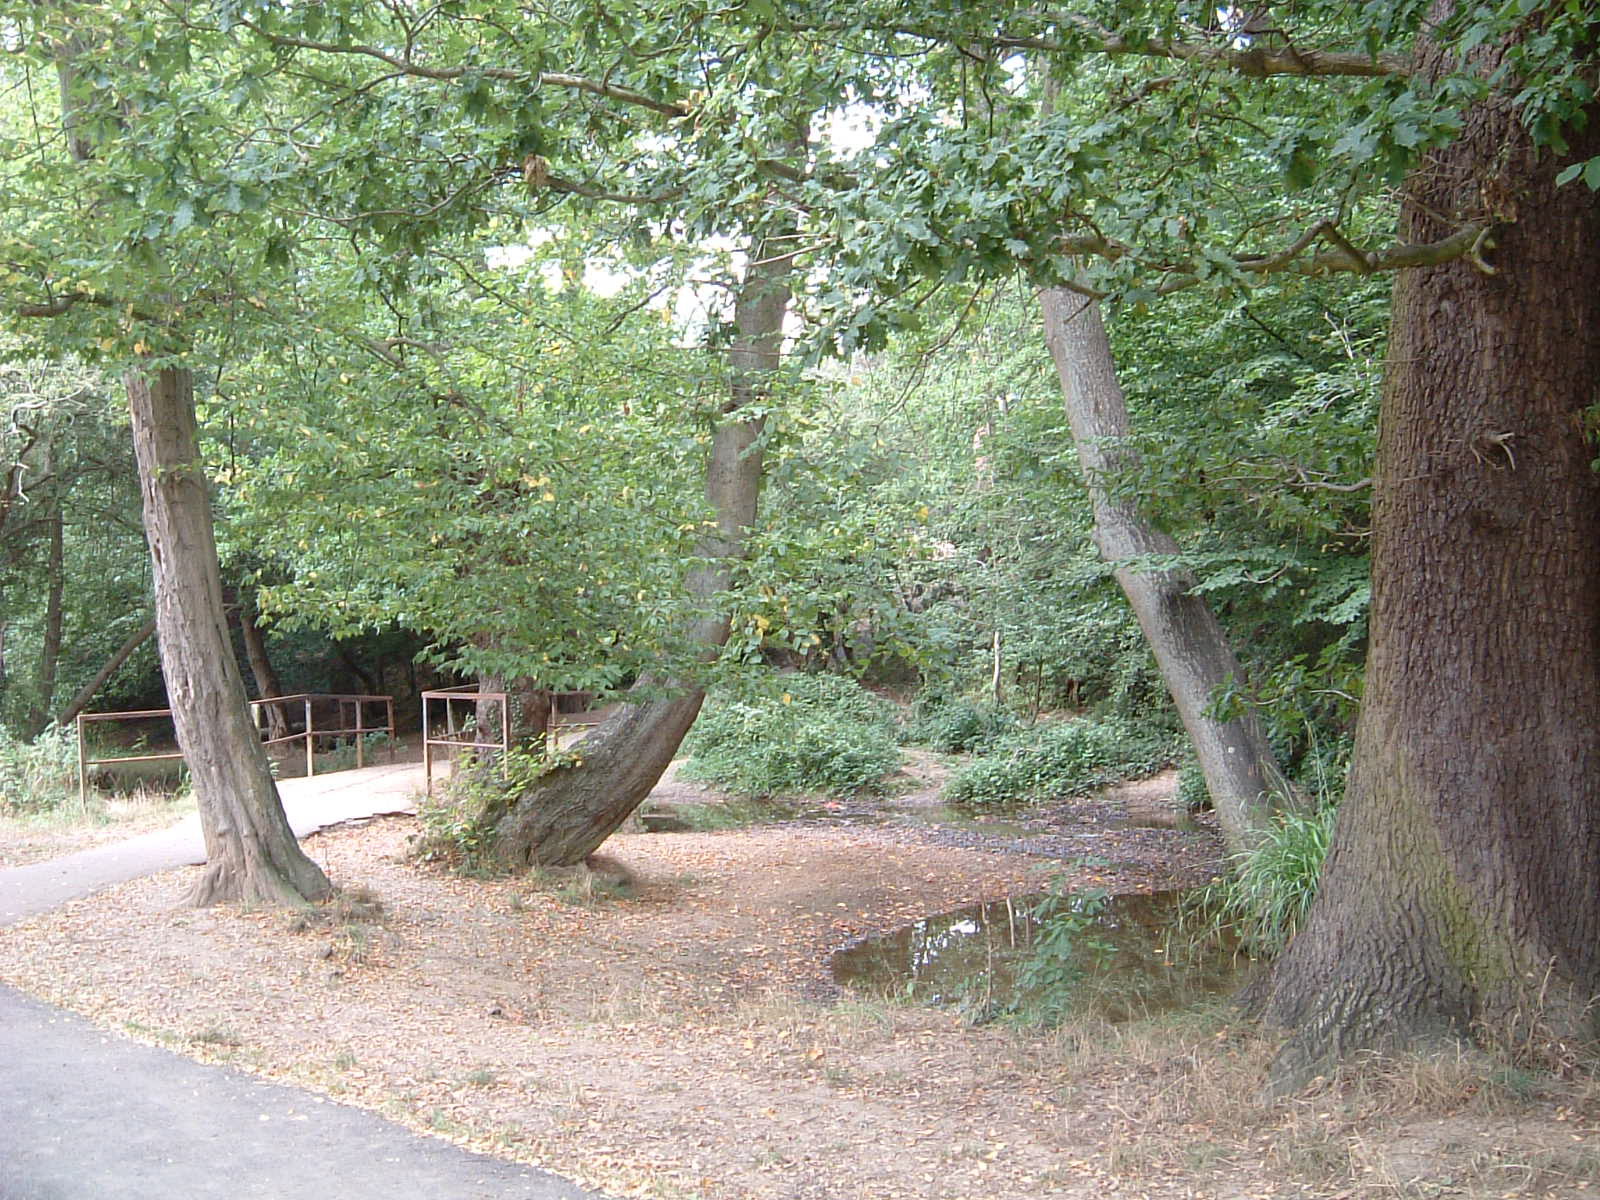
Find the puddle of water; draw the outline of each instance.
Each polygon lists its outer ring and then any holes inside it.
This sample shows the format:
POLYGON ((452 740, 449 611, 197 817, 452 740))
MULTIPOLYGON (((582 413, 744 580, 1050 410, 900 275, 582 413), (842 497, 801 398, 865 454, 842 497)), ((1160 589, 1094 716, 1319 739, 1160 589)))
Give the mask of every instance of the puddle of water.
POLYGON ((1198 831, 1201 827, 1191 814, 1185 810, 1167 809, 1141 809, 1129 811, 1120 821, 1112 822, 1116 827, 1169 829, 1187 833, 1198 831))
POLYGON ((892 813, 896 818, 917 824, 970 831, 997 837, 1024 839, 1038 837, 1044 831, 1037 827, 1018 822, 976 817, 951 807, 908 807, 892 807, 892 813))
MULTIPOLYGON (((970 1006, 993 1012, 1038 1006, 1044 999, 1042 987, 1029 985, 1023 965, 1043 940, 1059 950, 1061 933, 1042 927, 1036 914, 1045 895, 1034 895, 976 905, 925 919, 885 935, 857 940, 835 952, 831 961, 832 977, 841 985, 870 993, 901 995, 926 1003, 970 1006)), ((1092 1012, 1114 1022, 1191 1004, 1199 994, 1220 994, 1240 986, 1251 963, 1230 946, 1192 947, 1183 937, 1169 937, 1181 899, 1179 891, 1149 895, 1131 894, 1113 897, 1067 896, 1056 901, 1072 940, 1070 991, 1064 1006, 1059 992, 1050 998, 1056 1006, 1092 1012)))

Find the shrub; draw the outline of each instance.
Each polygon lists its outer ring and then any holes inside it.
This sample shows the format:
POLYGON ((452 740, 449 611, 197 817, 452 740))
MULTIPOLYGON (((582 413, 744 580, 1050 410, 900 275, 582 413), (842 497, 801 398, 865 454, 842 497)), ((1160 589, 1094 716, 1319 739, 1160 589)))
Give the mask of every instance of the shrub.
POLYGON ((1277 814, 1262 845, 1237 859, 1228 875, 1205 888, 1197 903, 1208 927, 1232 931, 1251 952, 1266 955, 1277 954, 1299 928, 1316 894, 1337 811, 1334 805, 1325 803, 1308 812, 1284 812, 1277 814))
POLYGON ((1180 813, 1192 813, 1208 807, 1211 803, 1210 793, 1203 774, 1197 762, 1191 759, 1180 768, 1175 801, 1175 806, 1180 813))
POLYGON ((1079 982, 1115 949, 1099 930, 1099 921, 1109 906, 1109 892, 1098 887, 1077 893, 1066 893, 1056 887, 1046 894, 1030 912, 1036 925, 1033 942, 1018 974, 1019 991, 1033 994, 1032 1014, 1041 1024, 1056 1025, 1070 1008, 1079 982))
POLYGON ((1019 807, 1033 802, 1083 794, 1121 780, 1149 773, 1169 763, 1174 755, 1174 739, 1169 732, 1117 718, 1103 720, 1077 719, 1020 731, 1000 740, 992 750, 953 775, 945 794, 954 803, 972 810, 985 811, 1019 807))
POLYGON ((682 771, 683 776, 755 796, 802 791, 851 792, 875 787, 898 765, 893 706, 860 688, 854 681, 836 675, 783 675, 780 694, 721 698, 701 713, 688 741, 689 758, 682 771))
POLYGON ((50 811, 61 807, 76 796, 77 748, 75 730, 52 727, 31 743, 19 741, 0 726, 0 813, 12 814, 50 811))
POLYGON ((509 797, 529 789, 541 776, 570 765, 581 765, 581 747, 554 752, 514 749, 492 761, 456 760, 450 781, 437 797, 422 797, 417 808, 421 832, 413 836, 411 854, 420 861, 445 863, 462 875, 489 877, 506 873, 507 866, 494 857, 492 828, 484 815, 509 797))
POLYGON ((937 694, 919 701, 904 735, 905 742, 925 746, 939 753, 970 753, 986 750, 1002 738, 1018 730, 1018 722, 1014 715, 992 706, 937 694))

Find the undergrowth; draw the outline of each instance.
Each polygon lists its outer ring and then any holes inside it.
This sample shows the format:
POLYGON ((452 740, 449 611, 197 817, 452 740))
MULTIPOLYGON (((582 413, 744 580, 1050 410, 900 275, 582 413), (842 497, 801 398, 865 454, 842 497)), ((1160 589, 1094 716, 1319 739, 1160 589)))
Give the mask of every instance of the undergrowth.
POLYGON ((1337 810, 1333 805, 1323 804, 1307 812, 1278 812, 1260 846, 1234 859, 1226 875, 1202 889, 1191 907, 1191 918, 1198 934, 1228 930, 1253 955, 1272 956, 1282 949, 1302 924, 1317 891, 1322 864, 1326 856, 1337 810))
POLYGON ((982 704, 936 692, 918 698, 901 739, 910 744, 924 746, 936 752, 947 754, 984 752, 1004 737, 1017 731, 1020 723, 1014 715, 991 704, 982 704))
POLYGON ((945 793, 952 802, 971 811, 994 811, 1018 808, 1028 804, 1084 794, 1122 780, 1148 774, 1172 762, 1177 744, 1170 731, 1114 717, 1100 720, 1082 718, 1044 725, 1003 736, 991 749, 954 774, 945 793))
POLYGON ((680 775, 752 796, 811 791, 846 793, 874 789, 899 765, 893 707, 850 680, 836 676, 795 674, 782 676, 777 694, 734 696, 716 699, 700 716, 686 744, 689 757, 680 775))
POLYGON ((51 727, 32 742, 20 741, 0 726, 0 815, 18 815, 56 810, 78 801, 76 735, 71 729, 51 727))
POLYGON ((513 749, 493 761, 458 762, 449 782, 436 796, 422 797, 417 807, 421 832, 412 837, 411 855, 418 861, 444 863, 461 875, 491 877, 506 874, 508 869, 493 854, 493 829, 483 814, 507 798, 531 787, 537 779, 561 767, 581 765, 581 747, 568 750, 513 749))

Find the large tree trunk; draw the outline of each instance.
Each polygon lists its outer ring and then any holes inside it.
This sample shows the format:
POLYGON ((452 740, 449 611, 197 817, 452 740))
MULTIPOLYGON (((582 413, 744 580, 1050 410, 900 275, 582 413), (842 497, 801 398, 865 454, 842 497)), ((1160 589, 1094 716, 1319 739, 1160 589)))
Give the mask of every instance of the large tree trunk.
MULTIPOLYGON (((1245 851, 1257 845, 1275 798, 1291 795, 1257 716, 1250 711, 1225 722, 1207 714, 1218 689, 1230 681, 1243 682, 1243 671, 1222 628, 1204 599, 1193 591, 1195 579, 1187 570, 1154 571, 1119 565, 1114 574, 1138 619, 1192 743, 1230 850, 1245 851)), ((1096 544, 1107 563, 1118 564, 1153 555, 1178 555, 1177 541, 1143 517, 1134 504, 1113 499, 1108 486, 1110 477, 1135 465, 1122 443, 1131 433, 1131 423, 1097 303, 1063 288, 1044 290, 1041 299, 1046 342, 1056 366, 1080 464, 1092 500, 1096 544)))
MULTIPOLYGON (((1600 369, 1600 202, 1580 184, 1554 188, 1559 161, 1535 151, 1508 100, 1499 97, 1470 109, 1460 138, 1426 159, 1406 183, 1403 236, 1424 242, 1473 217, 1501 220, 1493 276, 1466 260, 1409 273, 1398 280, 1380 429, 1374 510, 1371 651, 1350 779, 1319 896, 1304 931, 1284 953, 1257 999, 1267 1018, 1294 1031, 1274 1067, 1275 1087, 1297 1087, 1331 1057, 1357 1047, 1485 1028, 1559 1039, 1594 1032, 1594 998, 1600 994, 1600 495, 1586 423, 1600 369)), ((1600 106, 1573 148, 1577 160, 1600 153, 1600 106)), ((1418 70, 1434 75, 1450 67, 1441 48, 1423 45, 1418 70)))
MULTIPOLYGON (((646 798, 670 763, 703 704, 703 689, 685 684, 646 679, 643 686, 668 693, 668 697, 624 706, 583 741, 582 766, 564 768, 542 778, 532 789, 483 814, 492 827, 496 856, 512 866, 577 864, 596 849, 646 798)), ((717 597, 729 587, 736 562, 743 554, 746 532, 755 519, 764 459, 758 444, 764 419, 743 415, 746 408, 765 394, 779 361, 792 262, 782 244, 762 240, 755 247, 735 305, 736 334, 729 351, 730 396, 714 434, 707 470, 706 495, 716 516, 716 532, 699 548, 705 564, 690 573, 685 587, 702 608, 689 633, 707 661, 714 658, 729 634, 730 615, 720 610, 717 597)))
POLYGON ((300 903, 325 897, 332 891, 325 875, 300 849, 289 826, 253 724, 227 629, 209 499, 199 455, 190 371, 169 366, 154 372, 129 371, 126 384, 143 504, 144 522, 152 559, 157 624, 162 664, 178 739, 193 779, 207 852, 206 869, 189 898, 196 905, 230 901, 300 903))

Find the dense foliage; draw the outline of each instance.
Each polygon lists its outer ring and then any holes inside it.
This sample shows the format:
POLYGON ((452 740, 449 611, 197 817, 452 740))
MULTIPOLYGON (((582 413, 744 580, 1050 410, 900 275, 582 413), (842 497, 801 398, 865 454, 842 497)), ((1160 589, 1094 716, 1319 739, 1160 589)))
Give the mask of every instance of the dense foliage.
POLYGON ((1050 723, 1008 735, 954 774, 945 792, 953 802, 973 811, 998 811, 1082 795, 1113 782, 1150 773, 1172 761, 1177 751, 1176 737, 1158 723, 1113 717, 1104 719, 1074 719, 1050 723))
POLYGON ((753 796, 819 791, 846 793, 878 787, 898 764, 893 707, 847 678, 830 675, 783 674, 769 690, 753 695, 719 695, 699 718, 687 746, 689 758, 682 769, 682 775, 753 796))

